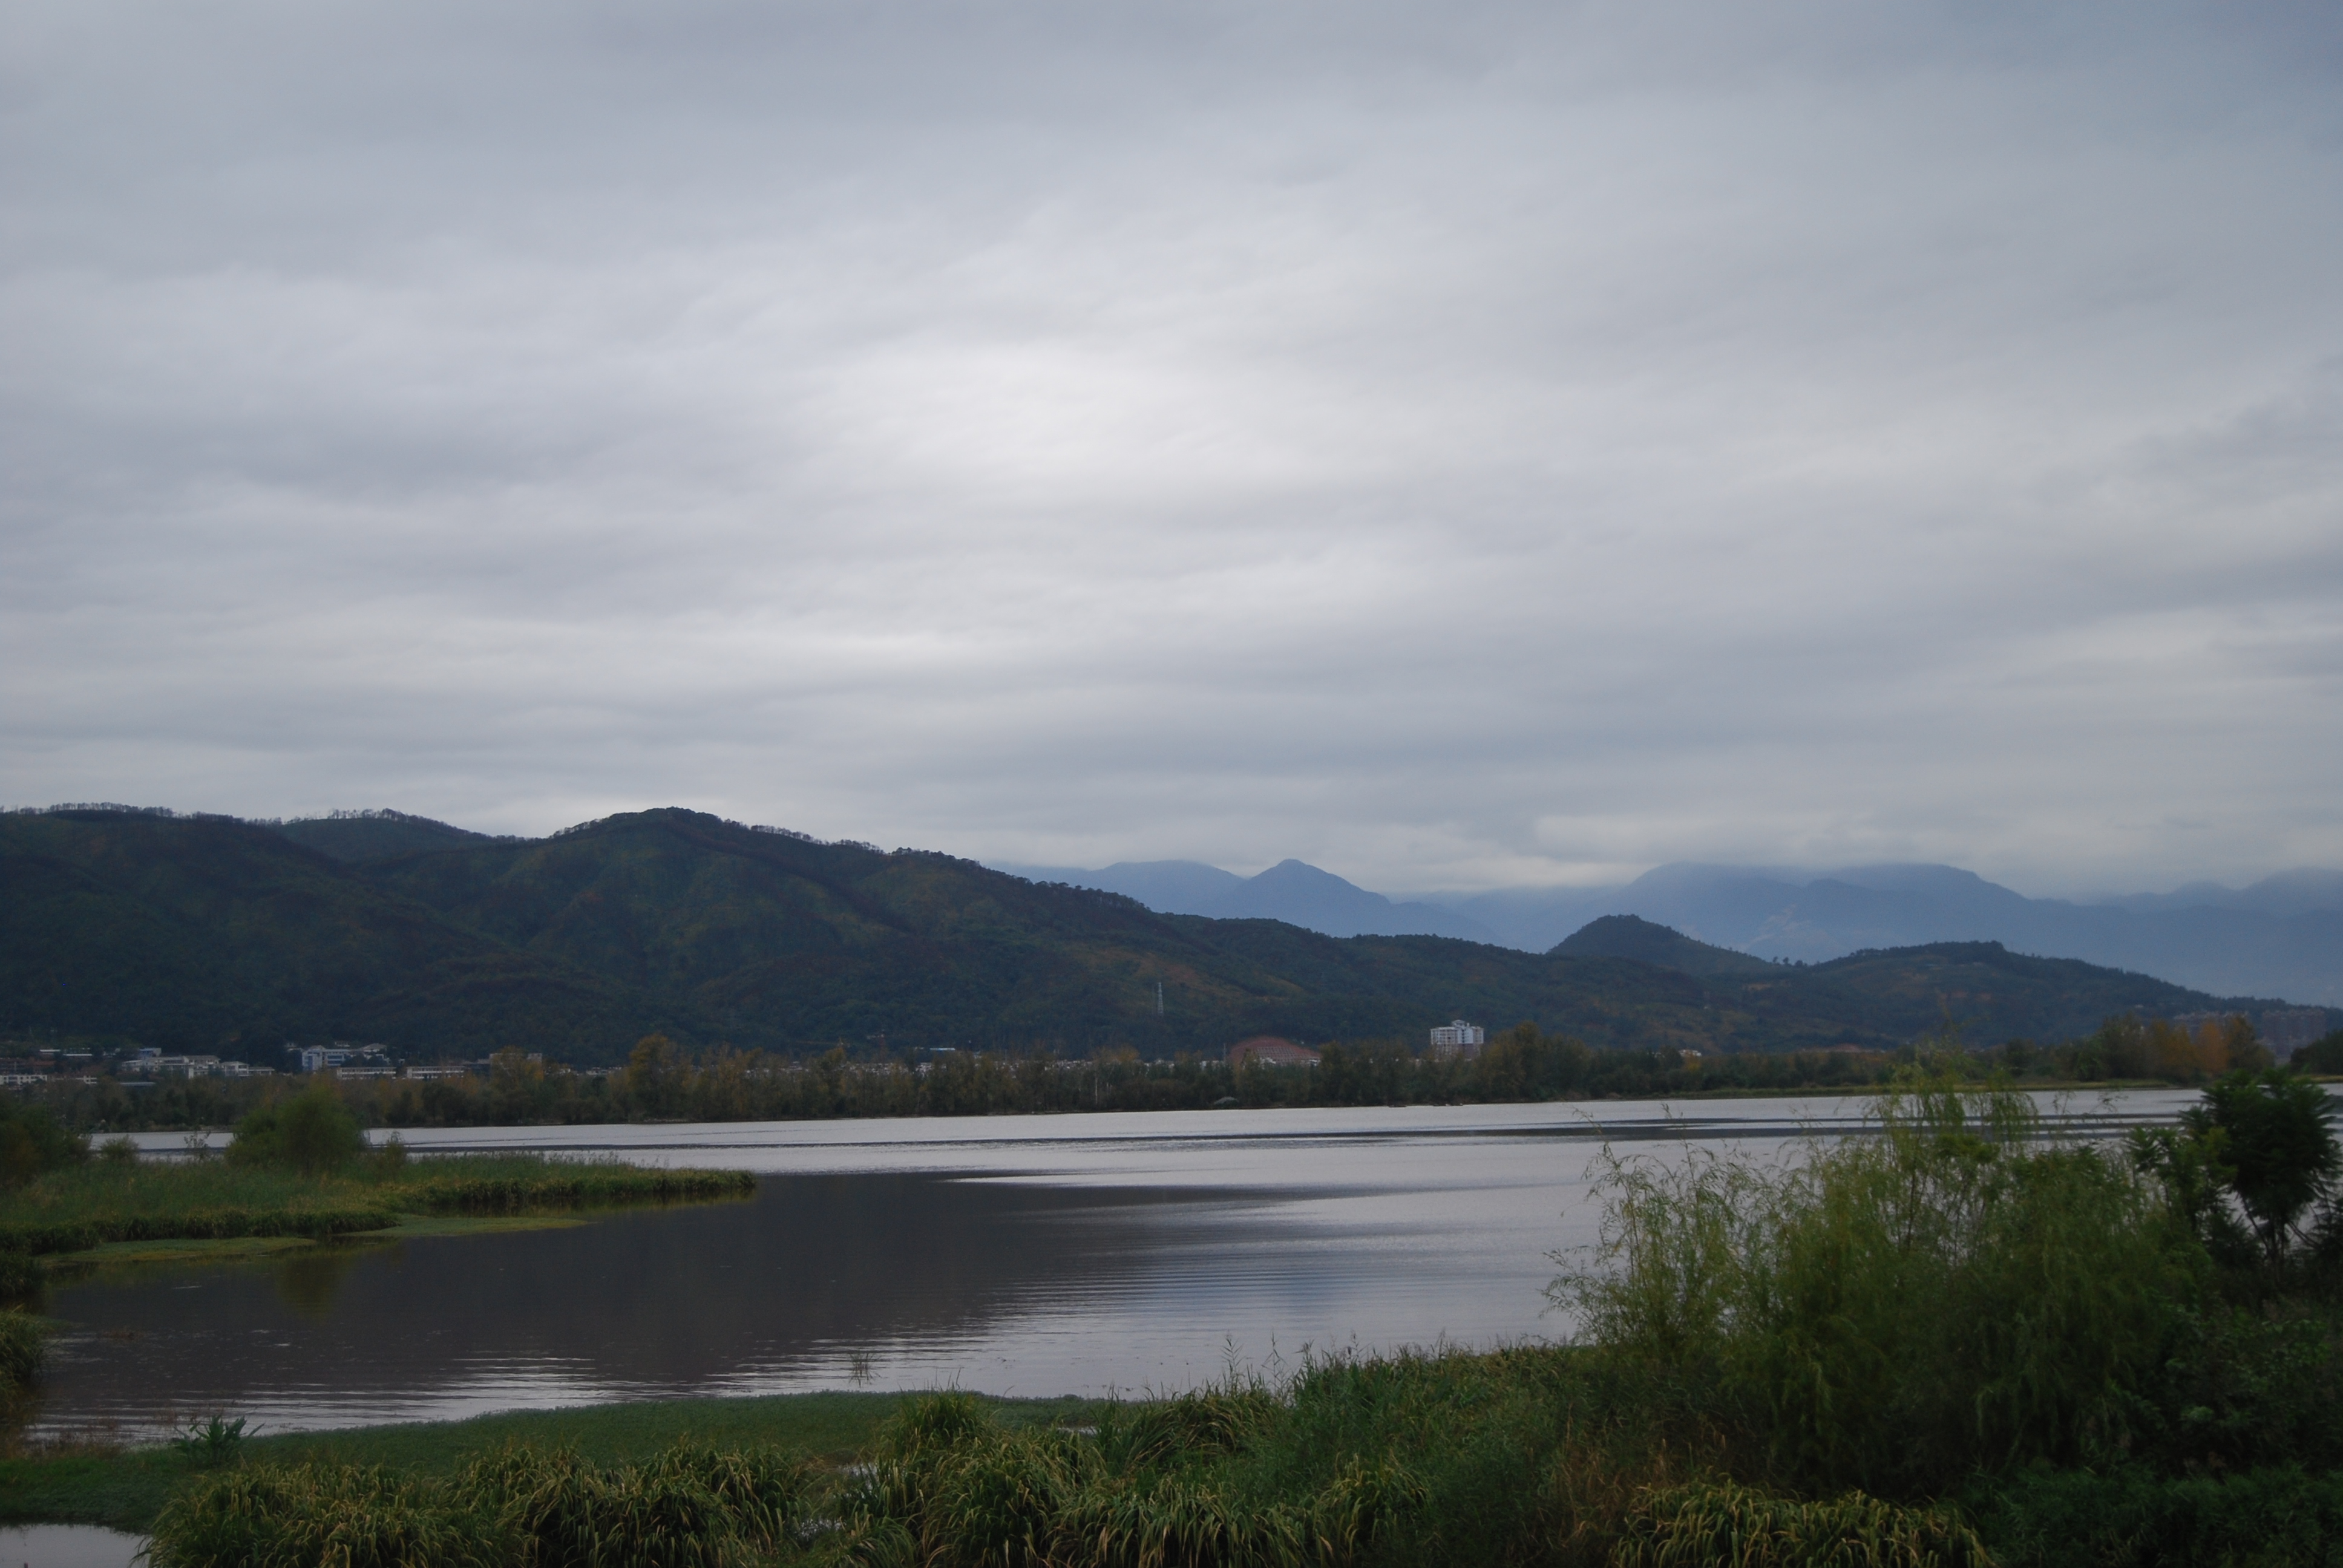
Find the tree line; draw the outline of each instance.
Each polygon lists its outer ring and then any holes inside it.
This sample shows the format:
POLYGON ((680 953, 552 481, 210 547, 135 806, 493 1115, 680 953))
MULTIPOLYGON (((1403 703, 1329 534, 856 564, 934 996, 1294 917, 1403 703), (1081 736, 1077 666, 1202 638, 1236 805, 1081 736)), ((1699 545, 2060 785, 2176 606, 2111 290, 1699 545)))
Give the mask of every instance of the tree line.
MULTIPOLYGON (((496 1053, 483 1072, 451 1079, 337 1081, 334 1090, 366 1125, 385 1128, 531 1123, 588 1124, 648 1120, 794 1120, 1279 1107, 1443 1104, 1869 1089, 1887 1082, 1898 1069, 1924 1058, 1980 1080, 1996 1075, 2014 1082, 2206 1082, 2233 1070, 2268 1067, 2270 1058, 2244 1018, 2204 1020, 2194 1028, 2125 1015, 2083 1039, 2044 1047, 2019 1040, 1985 1050, 1964 1050, 1952 1030, 1900 1050, 1712 1053, 1597 1048, 1526 1022, 1493 1036, 1477 1057, 1432 1057, 1392 1040, 1327 1043, 1314 1068, 1187 1056, 1151 1062, 1126 1046, 1075 1059, 1048 1052, 931 1052, 916 1060, 853 1059, 843 1049, 796 1057, 721 1047, 694 1054, 661 1034, 639 1040, 624 1067, 603 1075, 548 1065, 515 1049, 496 1053)), ((221 1127, 286 1094, 297 1081, 196 1078, 131 1089, 112 1081, 60 1083, 32 1091, 65 1125, 85 1131, 221 1127)), ((2306 1067, 2343 1052, 2341 1035, 2300 1053, 2306 1067)))

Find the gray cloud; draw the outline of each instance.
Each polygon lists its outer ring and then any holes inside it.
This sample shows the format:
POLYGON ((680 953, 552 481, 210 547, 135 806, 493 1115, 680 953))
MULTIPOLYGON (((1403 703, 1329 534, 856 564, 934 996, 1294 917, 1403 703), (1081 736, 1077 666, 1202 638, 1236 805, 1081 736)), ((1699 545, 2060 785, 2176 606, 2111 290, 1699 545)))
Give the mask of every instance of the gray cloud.
POLYGON ((1294 854, 1389 890, 1603 878, 1665 859, 1949 859, 2041 892, 2343 861, 2343 45, 2327 7, 1805 6, 515 5, 20 6, 1 45, 0 417, 5 427, 0 796, 130 799, 265 814, 383 803, 515 831, 670 800, 836 834, 1049 864, 1188 854, 1248 869, 1294 854))

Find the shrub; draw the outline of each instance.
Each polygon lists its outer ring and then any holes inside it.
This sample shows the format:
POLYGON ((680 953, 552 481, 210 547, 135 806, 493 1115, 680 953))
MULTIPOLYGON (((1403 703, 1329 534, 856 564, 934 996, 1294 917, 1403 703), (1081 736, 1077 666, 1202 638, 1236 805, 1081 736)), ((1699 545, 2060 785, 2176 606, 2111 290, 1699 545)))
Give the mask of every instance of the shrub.
POLYGON ((69 1132, 46 1107, 30 1103, 12 1094, 0 1094, 0 1189, 20 1185, 46 1171, 79 1163, 88 1157, 88 1139, 69 1132))
POLYGON ((2298 1049, 2291 1057, 2289 1065, 2298 1071, 2325 1074, 2343 1074, 2343 1029, 2331 1031, 2317 1041, 2298 1049))
POLYGON ((405 1175, 409 1161, 409 1150, 402 1138, 395 1133, 365 1156, 366 1174, 376 1181, 397 1181, 405 1175))
POLYGON ((31 1296, 38 1290, 45 1278, 45 1271, 37 1260, 23 1249, 0 1250, 0 1302, 23 1300, 31 1296))
POLYGON ((2006 1568, 2324 1568, 2343 1560, 2343 1476, 2284 1465, 2226 1474, 2171 1478, 2130 1466, 2102 1473, 2028 1469, 2006 1477, 1980 1499, 1980 1531, 2006 1568))

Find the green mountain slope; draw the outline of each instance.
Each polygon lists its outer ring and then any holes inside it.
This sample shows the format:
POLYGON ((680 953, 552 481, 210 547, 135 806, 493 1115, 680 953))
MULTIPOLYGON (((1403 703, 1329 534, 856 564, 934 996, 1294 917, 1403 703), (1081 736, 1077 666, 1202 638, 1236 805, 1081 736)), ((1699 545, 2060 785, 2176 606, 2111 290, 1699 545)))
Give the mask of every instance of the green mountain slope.
POLYGON ((277 832, 297 843, 341 861, 358 862, 400 855, 505 841, 434 819, 387 809, 337 812, 326 818, 299 819, 271 824, 277 832))
POLYGON ((1247 1033, 1408 1040, 1457 1015, 1500 1028, 1524 1018, 1599 1045, 1738 1050, 1903 1043, 1938 1026, 1949 1008, 1976 1040, 2077 1035, 2115 1010, 2183 1011, 2222 1006, 2216 999, 2078 963, 2022 959, 1987 944, 1947 944, 1788 969, 1706 949, 1664 928, 1604 933, 1544 956, 1432 936, 1332 939, 1277 922, 1160 916, 1119 895, 1027 881, 943 855, 826 843, 674 809, 621 815, 536 841, 464 839, 446 848, 337 860, 266 829, 223 820, 80 812, 0 818, 0 1025, 12 1033, 110 1034, 176 1049, 245 1049, 265 1060, 281 1039, 378 1039, 426 1055, 474 1055, 508 1043, 587 1063, 614 1061, 644 1032, 784 1051, 953 1045, 1079 1052, 1126 1043, 1151 1056, 1219 1050, 1247 1033))
POLYGON ((54 1033, 123 1037, 171 1050, 216 1050, 270 1061, 285 1039, 430 1040, 458 1054, 509 1043, 566 1052, 619 1051, 639 1034, 641 1004, 586 973, 547 963, 458 927, 267 829, 220 819, 69 812, 0 819, 0 1026, 20 1038, 54 1033))
POLYGON ((1775 972, 1775 967, 1758 958, 1696 940, 1670 928, 1631 915, 1609 915, 1589 922, 1550 950, 1554 954, 1571 957, 1611 957, 1630 959, 1696 975, 1751 975, 1775 972))

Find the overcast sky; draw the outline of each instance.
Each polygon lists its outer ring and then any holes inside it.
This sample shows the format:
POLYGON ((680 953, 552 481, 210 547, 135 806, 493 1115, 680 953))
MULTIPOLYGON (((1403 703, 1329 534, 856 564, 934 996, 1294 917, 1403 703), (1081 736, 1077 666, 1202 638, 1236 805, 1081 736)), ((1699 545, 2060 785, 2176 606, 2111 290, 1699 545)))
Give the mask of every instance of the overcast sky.
POLYGON ((1249 870, 1292 854, 1387 891, 1621 879, 1661 860, 1951 860, 2035 893, 2133 890, 2343 860, 2343 9, 2305 5, 1319 3, 205 4, 11 1, 0 60, 0 802, 106 799, 270 816, 381 805, 522 833, 657 803, 987 859, 1066 864, 1187 856, 1249 870))

